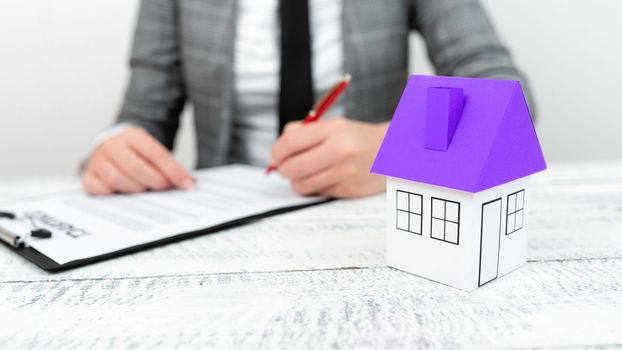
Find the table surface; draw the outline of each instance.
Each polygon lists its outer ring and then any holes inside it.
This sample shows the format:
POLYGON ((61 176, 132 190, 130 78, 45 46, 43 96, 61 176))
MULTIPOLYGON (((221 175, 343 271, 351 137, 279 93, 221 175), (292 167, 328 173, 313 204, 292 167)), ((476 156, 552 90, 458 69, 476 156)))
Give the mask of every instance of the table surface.
MULTIPOLYGON (((208 347, 221 348, 508 348, 541 347, 571 348, 589 346, 622 347, 622 163, 598 163, 590 164, 557 165, 533 178, 531 192, 529 256, 527 266, 469 293, 384 266, 385 213, 383 196, 337 201, 242 226, 58 274, 48 274, 0 245, 0 349, 41 348, 49 349, 94 348, 208 347)), ((77 187, 76 179, 34 178, 0 180, 1 201, 77 187)))

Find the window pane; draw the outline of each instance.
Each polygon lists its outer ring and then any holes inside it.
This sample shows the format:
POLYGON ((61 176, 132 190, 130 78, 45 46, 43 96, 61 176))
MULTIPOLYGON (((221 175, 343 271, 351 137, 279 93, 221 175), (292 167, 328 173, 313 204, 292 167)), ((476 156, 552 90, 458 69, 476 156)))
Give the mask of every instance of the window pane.
POLYGON ((397 211, 397 228, 400 229, 404 230, 408 230, 408 213, 403 211, 397 211))
POLYGON ((507 211, 509 213, 511 213, 515 211, 516 196, 515 194, 508 196, 507 211))
POLYGON ((459 212, 459 207, 458 203, 446 202, 446 215, 445 219, 451 221, 457 222, 459 221, 459 217, 458 210, 459 212))
POLYGON ((458 244, 458 224, 447 222, 446 224, 445 239, 446 241, 458 244))
POLYGON ((444 219, 444 209, 445 211, 444 205, 444 201, 436 199, 432 199, 432 217, 443 219, 444 219))
POLYGON ((432 219, 432 229, 431 236, 434 238, 440 239, 444 239, 444 221, 442 220, 436 219, 432 219))
POLYGON ((422 213, 421 206, 422 197, 418 195, 414 194, 410 194, 410 212, 420 214, 422 213))
POLYGON ((517 203, 516 201, 517 210, 519 209, 523 209, 524 207, 524 191, 522 191, 517 194, 517 203))
POLYGON ((521 229, 522 229, 523 225, 523 210, 521 210, 515 214, 516 216, 516 221, 515 228, 516 230, 521 229))
POLYGON ((507 229, 506 234, 512 233, 514 231, 515 219, 515 215, 517 214, 511 214, 507 216, 507 229))
POLYGON ((408 211, 408 195, 406 192, 398 191, 397 192, 397 209, 408 211))
POLYGON ((413 232, 414 233, 421 234, 421 216, 416 214, 410 214, 410 227, 409 231, 413 232))

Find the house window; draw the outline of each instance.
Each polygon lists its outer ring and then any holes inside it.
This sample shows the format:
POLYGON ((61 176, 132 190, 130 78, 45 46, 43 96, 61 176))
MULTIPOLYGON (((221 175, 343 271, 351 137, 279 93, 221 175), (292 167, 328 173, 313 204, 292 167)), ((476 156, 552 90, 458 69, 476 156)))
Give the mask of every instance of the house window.
POLYGON ((431 238, 458 245, 459 243, 459 232, 460 210, 460 203, 443 199, 432 197, 431 202, 431 209, 432 214, 431 225, 431 238))
POLYGON ((397 210, 396 225, 397 229, 421 235, 422 233, 422 195, 399 190, 397 190, 396 197, 396 206, 397 210))
POLYGON ((506 236, 520 230, 523 228, 524 210, 524 199, 525 191, 521 190, 507 196, 507 204, 506 227, 506 236))

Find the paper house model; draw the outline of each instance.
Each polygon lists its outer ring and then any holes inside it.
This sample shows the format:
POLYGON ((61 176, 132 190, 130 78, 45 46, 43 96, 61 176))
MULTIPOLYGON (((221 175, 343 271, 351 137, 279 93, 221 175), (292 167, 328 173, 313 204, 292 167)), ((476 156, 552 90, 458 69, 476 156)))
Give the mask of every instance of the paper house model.
POLYGON ((473 290, 517 268, 526 263, 528 224, 528 176, 547 168, 520 83, 516 81, 469 78, 413 75, 409 79, 370 172, 387 176, 387 265, 464 290, 473 290))

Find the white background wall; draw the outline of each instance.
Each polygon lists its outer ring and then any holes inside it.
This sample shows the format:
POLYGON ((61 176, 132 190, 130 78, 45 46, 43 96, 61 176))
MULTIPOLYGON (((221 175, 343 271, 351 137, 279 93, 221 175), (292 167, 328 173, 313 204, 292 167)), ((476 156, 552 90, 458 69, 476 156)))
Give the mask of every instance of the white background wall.
MULTIPOLYGON (((0 175, 74 174, 78 162, 89 153, 91 139, 110 123, 118 108, 127 77, 127 57, 138 4, 137 0, 0 0, 0 175)), ((622 160, 622 28, 620 24, 622 0, 484 0, 502 36, 509 44, 520 67, 529 75, 538 101, 540 122, 538 126, 547 159, 553 161, 622 160)), ((182 161, 190 167, 194 158, 189 116, 185 116, 177 153, 182 161)), ((413 68, 417 73, 432 73, 419 38, 413 35, 413 68)))

